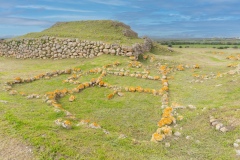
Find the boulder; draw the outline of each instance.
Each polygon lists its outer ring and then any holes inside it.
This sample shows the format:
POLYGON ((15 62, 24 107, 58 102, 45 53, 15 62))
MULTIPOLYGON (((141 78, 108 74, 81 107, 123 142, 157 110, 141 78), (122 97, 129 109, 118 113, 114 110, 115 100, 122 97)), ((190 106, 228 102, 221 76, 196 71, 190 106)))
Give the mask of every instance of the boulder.
POLYGON ((109 44, 105 44, 105 47, 103 48, 110 49, 111 46, 109 44))
POLYGON ((133 55, 133 53, 132 52, 128 52, 127 51, 126 56, 130 56, 129 57, 133 55))
POLYGON ((115 49, 111 49, 110 52, 110 54, 116 54, 116 50, 115 49))
POLYGON ((103 49, 103 52, 106 54, 110 53, 109 52, 109 50, 107 49, 103 49))

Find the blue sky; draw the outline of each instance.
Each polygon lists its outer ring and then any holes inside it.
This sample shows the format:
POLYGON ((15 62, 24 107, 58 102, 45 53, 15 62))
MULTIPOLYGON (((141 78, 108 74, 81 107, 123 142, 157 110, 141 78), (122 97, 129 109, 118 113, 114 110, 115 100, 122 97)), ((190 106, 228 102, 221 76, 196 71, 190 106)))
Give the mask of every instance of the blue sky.
POLYGON ((134 31, 138 32, 141 37, 145 35, 153 37, 172 38, 191 38, 214 37, 240 37, 240 0, 40 0, 0 0, 0 37, 4 37, 20 35, 32 32, 39 32, 49 27, 55 23, 61 21, 97 20, 106 19, 117 20, 125 23, 131 26, 134 31))

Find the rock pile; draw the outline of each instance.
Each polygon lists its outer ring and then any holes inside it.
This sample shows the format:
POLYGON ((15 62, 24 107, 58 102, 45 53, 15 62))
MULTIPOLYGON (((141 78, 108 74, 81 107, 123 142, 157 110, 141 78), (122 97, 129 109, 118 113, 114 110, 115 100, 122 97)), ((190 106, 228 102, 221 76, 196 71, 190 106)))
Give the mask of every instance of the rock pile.
POLYGON ((234 147, 236 152, 236 156, 240 157, 240 139, 235 139, 237 140, 233 143, 233 147, 234 147))
POLYGON ((212 116, 210 116, 210 124, 215 127, 215 129, 224 133, 228 131, 227 127, 217 119, 216 119, 212 116))

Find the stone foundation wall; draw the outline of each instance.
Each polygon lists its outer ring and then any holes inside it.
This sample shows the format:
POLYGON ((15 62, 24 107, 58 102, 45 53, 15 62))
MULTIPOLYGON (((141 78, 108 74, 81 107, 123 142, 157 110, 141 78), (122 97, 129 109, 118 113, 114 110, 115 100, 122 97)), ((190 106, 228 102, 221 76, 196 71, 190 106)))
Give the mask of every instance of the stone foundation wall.
POLYGON ((34 59, 34 58, 43 59, 54 59, 77 58, 92 58, 96 56, 99 56, 103 54, 107 54, 123 56, 134 56, 138 57, 138 55, 151 50, 152 45, 152 41, 148 38, 144 38, 144 43, 140 44, 135 44, 131 46, 124 46, 116 44, 108 44, 103 42, 97 41, 93 41, 74 39, 65 38, 45 37, 34 39, 8 40, 0 41, 0 56, 17 58, 18 59, 25 59, 29 58, 34 59))

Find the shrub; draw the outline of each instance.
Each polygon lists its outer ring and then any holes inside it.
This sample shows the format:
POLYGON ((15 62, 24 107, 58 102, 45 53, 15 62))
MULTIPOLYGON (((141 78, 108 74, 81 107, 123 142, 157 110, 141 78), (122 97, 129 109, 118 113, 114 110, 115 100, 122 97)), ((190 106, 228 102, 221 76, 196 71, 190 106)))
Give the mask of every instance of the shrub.
POLYGON ((234 46, 231 48, 238 49, 238 46, 234 46))

